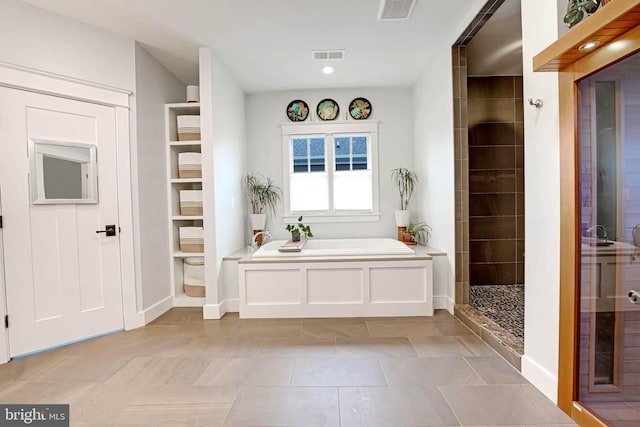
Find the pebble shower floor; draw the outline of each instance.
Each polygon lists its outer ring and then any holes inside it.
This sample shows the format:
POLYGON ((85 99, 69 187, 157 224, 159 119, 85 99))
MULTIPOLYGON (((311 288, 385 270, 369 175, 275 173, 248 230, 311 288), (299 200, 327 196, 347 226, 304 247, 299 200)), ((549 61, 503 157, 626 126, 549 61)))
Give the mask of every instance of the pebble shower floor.
POLYGON ((524 340, 524 285, 472 285, 469 289, 469 304, 481 314, 489 318, 497 323, 503 328, 522 341, 524 340))

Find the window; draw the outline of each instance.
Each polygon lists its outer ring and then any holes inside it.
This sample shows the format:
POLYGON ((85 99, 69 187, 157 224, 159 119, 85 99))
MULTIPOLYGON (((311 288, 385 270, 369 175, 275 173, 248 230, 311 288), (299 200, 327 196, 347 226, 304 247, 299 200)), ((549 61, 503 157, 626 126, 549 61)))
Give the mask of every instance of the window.
POLYGON ((377 181, 377 122, 368 123, 347 123, 333 124, 323 123, 283 126, 283 159, 286 167, 285 178, 285 221, 291 220, 288 216, 295 217, 303 213, 308 222, 345 221, 377 221, 379 216, 378 210, 377 181))

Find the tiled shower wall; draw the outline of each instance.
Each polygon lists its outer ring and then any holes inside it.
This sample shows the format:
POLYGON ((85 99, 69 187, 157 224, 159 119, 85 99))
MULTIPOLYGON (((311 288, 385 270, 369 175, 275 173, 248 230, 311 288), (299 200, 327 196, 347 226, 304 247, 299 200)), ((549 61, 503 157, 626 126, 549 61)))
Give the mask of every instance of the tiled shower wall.
POLYGON ((524 283, 524 145, 522 76, 501 76, 497 77, 470 77, 467 81, 468 171, 469 278, 471 285, 485 285, 494 284, 507 285, 524 283))
POLYGON ((454 128, 455 164, 455 215, 456 231, 455 300, 455 304, 468 304, 469 300, 469 220, 468 165, 467 92, 467 71, 465 47, 456 45, 452 49, 453 81, 454 128))

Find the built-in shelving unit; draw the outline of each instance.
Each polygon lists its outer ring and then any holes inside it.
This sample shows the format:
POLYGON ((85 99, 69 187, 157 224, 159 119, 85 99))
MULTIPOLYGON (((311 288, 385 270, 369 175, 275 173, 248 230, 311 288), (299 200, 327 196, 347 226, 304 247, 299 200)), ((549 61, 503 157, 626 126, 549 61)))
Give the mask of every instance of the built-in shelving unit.
POLYGON ((204 226, 204 215, 182 215, 180 209, 180 190, 202 190, 202 178, 180 178, 178 171, 178 158, 180 153, 191 152, 197 152, 202 153, 202 141, 198 140, 188 141, 178 141, 177 117, 184 115, 200 115, 200 105, 196 103, 181 103, 179 104, 166 104, 165 109, 167 176, 168 205, 170 249, 169 259, 170 259, 171 280, 174 302, 173 306, 192 307, 199 307, 204 305, 206 298, 189 296, 184 293, 183 284, 184 265, 183 260, 187 257, 203 257, 205 252, 183 252, 180 247, 179 240, 179 228, 187 226, 204 226))

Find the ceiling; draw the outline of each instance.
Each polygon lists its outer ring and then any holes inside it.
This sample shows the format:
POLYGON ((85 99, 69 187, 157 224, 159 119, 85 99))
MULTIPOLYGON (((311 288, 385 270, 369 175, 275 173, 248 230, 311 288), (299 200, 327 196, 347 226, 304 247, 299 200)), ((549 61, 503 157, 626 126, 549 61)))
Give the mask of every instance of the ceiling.
POLYGON ((472 76, 523 75, 522 47, 521 0, 506 0, 466 46, 467 59, 467 75, 472 76))
POLYGON ((409 86, 414 84, 428 66, 438 48, 444 44, 451 45, 485 2, 485 0, 417 0, 410 20, 381 22, 377 20, 379 0, 327 0, 321 1, 263 0, 22 0, 28 3, 140 42, 152 55, 186 84, 196 84, 198 70, 197 47, 211 46, 246 93, 277 90, 348 87, 409 86), (345 60, 334 63, 335 71, 332 75, 322 75, 321 68, 328 63, 312 61, 312 51, 316 49, 346 49, 345 60))

